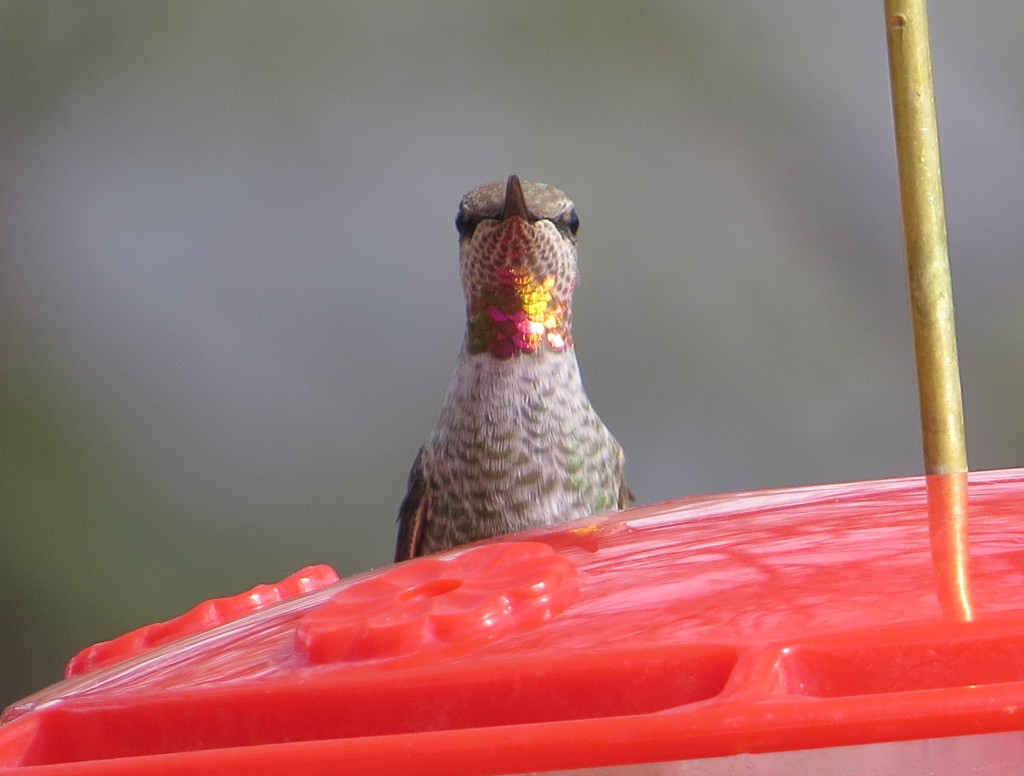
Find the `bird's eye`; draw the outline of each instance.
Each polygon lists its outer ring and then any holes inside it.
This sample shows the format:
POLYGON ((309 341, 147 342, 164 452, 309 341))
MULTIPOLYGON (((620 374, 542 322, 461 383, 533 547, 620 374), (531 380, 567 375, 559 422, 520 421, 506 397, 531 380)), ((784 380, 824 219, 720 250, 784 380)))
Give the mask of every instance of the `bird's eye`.
POLYGON ((556 225, 568 232, 571 236, 575 237, 579 228, 579 219, 575 208, 571 208, 556 217, 555 221, 556 225))
POLYGON ((457 214, 455 220, 455 226, 461 238, 467 238, 472 235, 480 221, 480 218, 468 215, 461 208, 457 214))

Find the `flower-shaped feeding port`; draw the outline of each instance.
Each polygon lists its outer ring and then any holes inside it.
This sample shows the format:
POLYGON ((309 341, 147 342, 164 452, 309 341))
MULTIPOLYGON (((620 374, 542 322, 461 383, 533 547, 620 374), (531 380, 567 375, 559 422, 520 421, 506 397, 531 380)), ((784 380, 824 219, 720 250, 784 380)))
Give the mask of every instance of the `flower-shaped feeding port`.
POLYGON ((113 664, 172 641, 219 626, 284 600, 316 590, 338 581, 338 575, 330 566, 316 565, 304 568, 277 583, 269 585, 258 585, 241 594, 205 601, 186 613, 169 621, 144 626, 112 640, 92 645, 78 653, 66 666, 65 677, 74 677, 113 664))
POLYGON ((300 619, 296 635, 298 651, 314 664, 389 659, 481 643, 540 624, 559 614, 578 597, 576 566, 544 543, 521 542, 480 546, 446 558, 427 557, 398 565, 378 575, 341 591, 321 607, 300 619))

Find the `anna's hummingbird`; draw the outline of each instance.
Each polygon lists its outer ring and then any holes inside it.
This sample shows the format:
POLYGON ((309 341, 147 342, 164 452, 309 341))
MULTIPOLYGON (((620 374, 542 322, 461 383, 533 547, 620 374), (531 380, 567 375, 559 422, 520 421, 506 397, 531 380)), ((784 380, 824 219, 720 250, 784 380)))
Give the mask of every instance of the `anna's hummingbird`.
POLYGON ((475 188, 462 198, 455 223, 459 234, 461 278, 467 305, 467 332, 435 431, 416 457, 409 478, 408 491, 400 507, 396 561, 503 534, 625 507, 631 495, 624 481, 623 451, 591 406, 582 384, 571 332, 571 298, 578 279, 576 239, 579 223, 573 202, 559 189, 513 176, 475 188))

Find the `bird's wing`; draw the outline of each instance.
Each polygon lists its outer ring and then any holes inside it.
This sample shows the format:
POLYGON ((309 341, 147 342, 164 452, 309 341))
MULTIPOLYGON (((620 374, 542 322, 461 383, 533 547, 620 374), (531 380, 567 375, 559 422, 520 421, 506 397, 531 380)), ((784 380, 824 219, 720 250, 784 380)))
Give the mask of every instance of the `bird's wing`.
POLYGON ((619 481, 618 504, 618 509, 624 509, 628 508, 631 502, 635 500, 635 496, 626 482, 624 471, 624 454, 620 449, 618 459, 618 477, 619 481))
POLYGON ((430 519, 430 498, 422 464, 423 452, 421 448, 414 462, 409 476, 407 493, 399 508, 398 519, 399 524, 395 555, 395 563, 421 555, 422 537, 426 522, 430 519))

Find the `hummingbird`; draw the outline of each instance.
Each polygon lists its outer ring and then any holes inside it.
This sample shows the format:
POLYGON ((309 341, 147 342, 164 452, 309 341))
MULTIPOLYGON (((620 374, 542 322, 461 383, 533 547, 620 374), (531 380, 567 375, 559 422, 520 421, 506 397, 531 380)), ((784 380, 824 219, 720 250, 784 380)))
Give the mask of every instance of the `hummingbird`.
POLYGON ((506 180, 481 185, 462 197, 455 222, 459 237, 460 271, 467 316, 465 337, 435 430, 414 460, 400 510, 395 562, 502 534, 625 508, 632 496, 625 482, 623 450, 591 406, 583 385, 575 352, 571 325, 572 295, 578 280, 577 251, 578 216, 573 202, 558 188, 509 176, 506 180))

